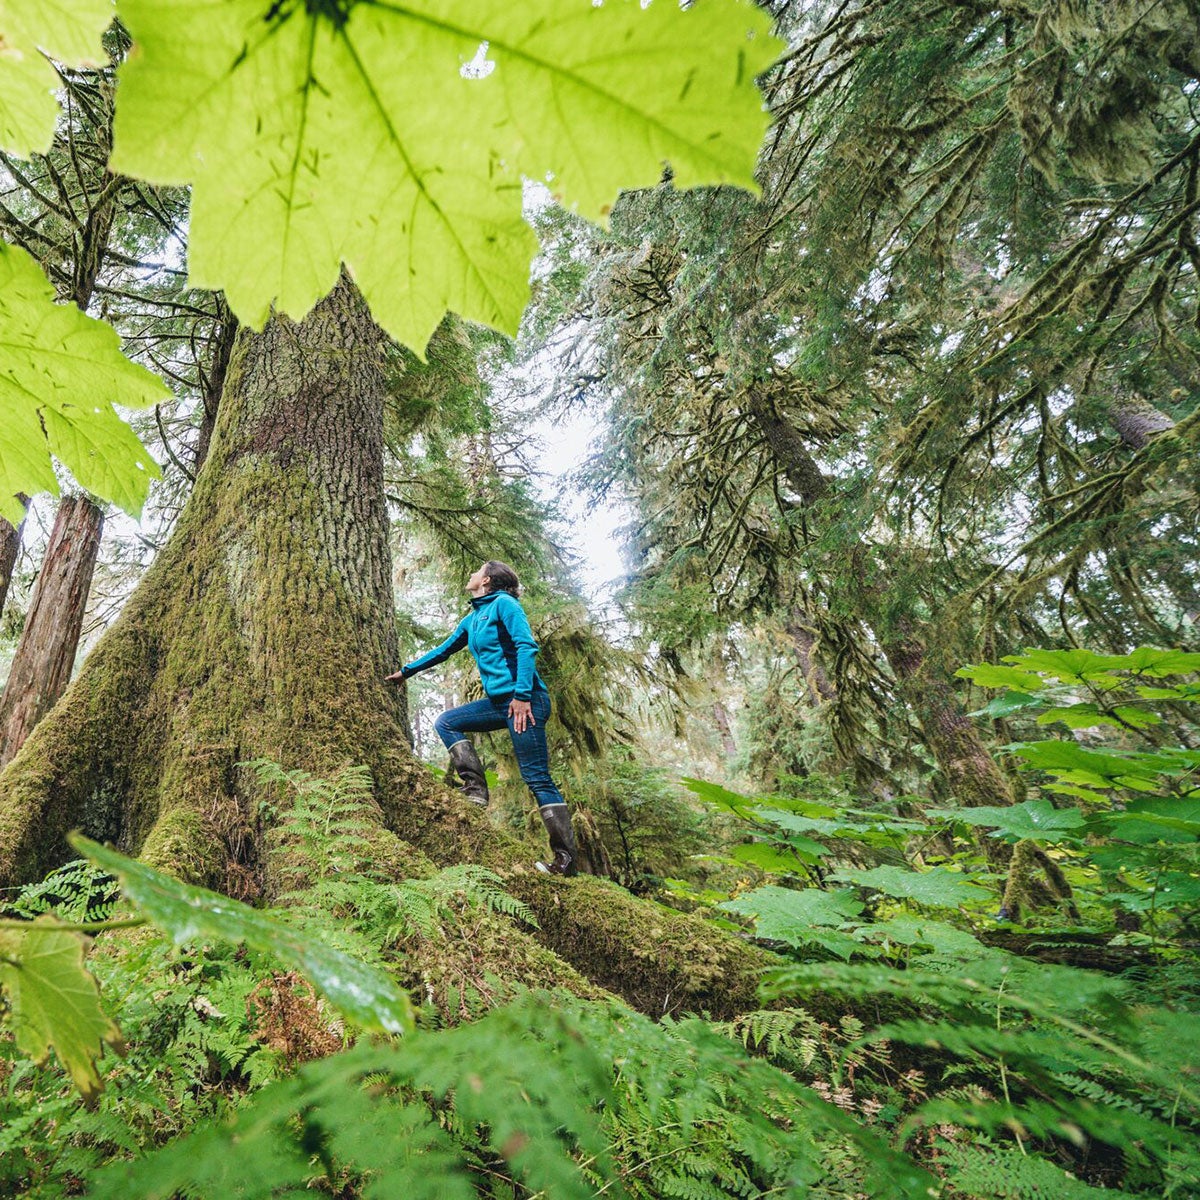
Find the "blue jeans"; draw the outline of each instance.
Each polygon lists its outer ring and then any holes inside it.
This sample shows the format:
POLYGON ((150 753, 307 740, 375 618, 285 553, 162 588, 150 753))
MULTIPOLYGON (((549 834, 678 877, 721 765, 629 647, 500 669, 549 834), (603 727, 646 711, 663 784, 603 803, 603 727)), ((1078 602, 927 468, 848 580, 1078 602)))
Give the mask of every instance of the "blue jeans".
POLYGON ((445 711, 436 718, 433 727, 447 748, 465 739, 466 734, 472 732, 492 732, 508 727, 521 776, 534 795, 540 809, 555 805, 565 805, 565 800, 550 776, 545 724, 551 713, 550 696, 543 686, 535 686, 531 698, 532 711, 536 724, 527 724, 525 732, 517 733, 508 714, 511 697, 495 698, 488 697, 445 711))

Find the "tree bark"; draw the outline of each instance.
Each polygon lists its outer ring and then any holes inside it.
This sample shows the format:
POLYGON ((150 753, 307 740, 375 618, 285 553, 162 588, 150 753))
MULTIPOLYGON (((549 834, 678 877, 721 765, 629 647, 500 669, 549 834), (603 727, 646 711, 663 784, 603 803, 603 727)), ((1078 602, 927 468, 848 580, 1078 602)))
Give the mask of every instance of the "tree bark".
POLYGON ((274 318, 262 333, 240 333, 227 373, 211 449, 172 537, 65 694, 0 776, 0 887, 38 877, 67 857, 63 835, 75 826, 179 877, 248 899, 281 891, 269 847, 284 811, 245 763, 261 756, 326 777, 346 763, 366 763, 376 785, 360 816, 368 824, 370 861, 393 878, 420 877, 466 859, 505 873, 510 890, 531 905, 542 927, 535 937, 500 915, 481 917, 472 941, 413 948, 415 980, 435 999, 450 996, 468 977, 567 987, 587 995, 610 989, 648 1011, 686 1009, 728 1014, 753 1004, 758 975, 772 957, 696 918, 668 912, 597 879, 554 880, 534 872, 528 847, 491 825, 485 814, 432 779, 409 750, 403 693, 383 680, 398 664, 383 484, 383 336, 345 279, 302 323, 274 318))
POLYGON ((194 460, 194 469, 198 472, 207 458, 216 424, 217 414, 239 328, 239 322, 221 297, 219 301, 220 319, 214 329, 208 362, 200 367, 200 394, 202 409, 194 460))
POLYGON ((9 762, 23 744, 36 724, 57 702, 70 680, 105 520, 101 509, 86 496, 66 496, 60 502, 43 564, 34 587, 27 617, 0 703, 0 768, 9 762))
POLYGON ((814 631, 799 612, 793 612, 784 629, 792 640, 798 666, 806 684, 809 707, 817 708, 836 699, 837 691, 817 656, 817 638, 814 631))
POLYGON ((737 746, 733 734, 729 714, 722 701, 716 700, 712 707, 715 725, 719 734, 724 752, 730 759, 737 755, 737 746))
POLYGON ((0 613, 2 613, 20 548, 24 524, 22 520, 16 527, 0 516, 0 613))
POLYGON ((1108 415, 1123 444, 1135 451, 1143 449, 1153 436, 1174 428, 1175 422, 1171 417, 1160 410, 1144 397, 1134 392, 1110 403, 1108 415))

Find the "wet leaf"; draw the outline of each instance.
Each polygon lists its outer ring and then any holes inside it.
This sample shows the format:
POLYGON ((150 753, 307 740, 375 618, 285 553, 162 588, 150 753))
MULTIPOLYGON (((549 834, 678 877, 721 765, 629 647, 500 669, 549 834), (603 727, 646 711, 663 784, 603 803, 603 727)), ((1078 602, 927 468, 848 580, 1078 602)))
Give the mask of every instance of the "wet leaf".
POLYGON ((70 837, 71 845, 81 854, 119 878, 124 895, 179 945, 202 940, 219 940, 241 943, 275 958, 304 975, 338 1011, 363 1027, 396 1034, 412 1029, 414 1016, 408 995, 383 974, 352 957, 312 939, 310 934, 293 928, 280 919, 209 890, 184 884, 116 851, 76 834, 70 837))

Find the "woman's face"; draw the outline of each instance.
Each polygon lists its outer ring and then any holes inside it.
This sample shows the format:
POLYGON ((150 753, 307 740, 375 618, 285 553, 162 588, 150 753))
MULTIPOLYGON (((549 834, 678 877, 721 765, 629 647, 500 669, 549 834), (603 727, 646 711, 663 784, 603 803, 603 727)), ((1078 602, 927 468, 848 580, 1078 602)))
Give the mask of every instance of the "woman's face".
POLYGON ((486 564, 478 569, 467 581, 466 590, 473 596, 479 596, 485 594, 490 588, 490 577, 486 573, 486 564))

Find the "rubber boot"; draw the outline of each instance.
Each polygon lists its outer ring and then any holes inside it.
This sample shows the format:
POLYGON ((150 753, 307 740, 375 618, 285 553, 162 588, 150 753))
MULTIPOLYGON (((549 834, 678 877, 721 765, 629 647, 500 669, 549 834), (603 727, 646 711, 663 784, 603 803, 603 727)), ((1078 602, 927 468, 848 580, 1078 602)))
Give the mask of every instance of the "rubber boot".
POLYGON ((482 807, 489 803, 489 795, 484 768, 472 743, 465 739, 455 743, 449 749, 451 765, 461 781, 461 789, 470 801, 482 807))
POLYGON ((565 804, 556 804, 540 808, 540 812, 548 833, 550 848, 553 854, 553 860, 548 863, 539 861, 535 865, 537 869, 545 873, 567 876, 577 875, 576 856, 576 845, 568 808, 565 804))

